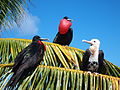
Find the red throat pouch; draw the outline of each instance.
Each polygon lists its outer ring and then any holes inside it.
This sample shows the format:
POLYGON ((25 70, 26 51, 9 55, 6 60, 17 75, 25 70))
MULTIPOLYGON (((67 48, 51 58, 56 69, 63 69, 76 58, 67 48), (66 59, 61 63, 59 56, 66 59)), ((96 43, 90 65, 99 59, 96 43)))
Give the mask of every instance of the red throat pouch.
POLYGON ((44 42, 39 41, 37 42, 41 45, 44 45, 44 51, 46 51, 46 46, 42 43, 44 42))
POLYGON ((37 42, 41 45, 42 45, 44 44, 40 41, 37 42))
POLYGON ((72 24, 71 22, 65 19, 63 19, 60 21, 59 28, 59 32, 60 34, 64 34, 68 32, 68 30, 72 24))

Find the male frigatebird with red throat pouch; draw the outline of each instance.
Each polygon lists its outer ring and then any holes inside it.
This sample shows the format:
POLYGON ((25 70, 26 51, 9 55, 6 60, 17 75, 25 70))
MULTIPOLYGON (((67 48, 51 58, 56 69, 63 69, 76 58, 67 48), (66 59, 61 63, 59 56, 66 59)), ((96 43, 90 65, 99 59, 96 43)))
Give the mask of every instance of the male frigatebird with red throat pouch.
POLYGON ((45 40, 49 40, 47 39, 43 39, 36 35, 36 36, 33 37, 32 42, 31 44, 30 44, 19 53, 16 57, 14 61, 14 63, 13 67, 12 72, 14 72, 14 73, 10 80, 9 79, 7 86, 6 84, 6 88, 13 87, 21 80, 26 78, 27 76, 32 74, 32 73, 40 63, 43 59, 44 53, 46 49, 46 48, 42 41, 45 40))
POLYGON ((84 40, 82 41, 90 44, 91 44, 90 48, 86 50, 83 56, 82 66, 81 69, 85 71, 88 71, 97 73, 101 73, 102 71, 104 56, 104 54, 102 50, 99 50, 100 45, 100 41, 97 39, 93 39, 90 41, 84 40))
POLYGON ((59 26, 58 30, 59 28, 59 30, 56 36, 53 41, 53 43, 56 43, 62 45, 68 45, 68 47, 71 42, 73 37, 73 32, 72 28, 70 28, 72 24, 71 22, 72 20, 65 16, 60 22, 59 26))

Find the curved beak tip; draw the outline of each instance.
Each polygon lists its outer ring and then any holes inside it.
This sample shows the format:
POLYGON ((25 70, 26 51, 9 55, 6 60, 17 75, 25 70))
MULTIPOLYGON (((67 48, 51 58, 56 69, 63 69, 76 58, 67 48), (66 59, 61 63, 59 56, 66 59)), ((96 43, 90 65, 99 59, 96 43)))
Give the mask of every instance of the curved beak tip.
POLYGON ((51 41, 49 39, 45 39, 45 41, 51 41))
POLYGON ((85 42, 87 40, 82 40, 82 42, 85 42))
POLYGON ((72 19, 68 19, 66 20, 73 21, 72 19))
POLYGON ((49 39, 45 38, 41 38, 42 41, 49 41, 49 39))

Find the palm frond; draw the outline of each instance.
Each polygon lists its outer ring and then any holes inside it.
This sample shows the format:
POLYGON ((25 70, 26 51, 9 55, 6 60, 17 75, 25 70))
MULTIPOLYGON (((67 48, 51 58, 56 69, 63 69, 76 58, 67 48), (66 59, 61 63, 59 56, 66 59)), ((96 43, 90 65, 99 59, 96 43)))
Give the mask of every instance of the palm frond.
MULTIPOLYGON (((76 48, 66 46, 62 46, 57 44, 47 42, 43 42, 46 46, 46 50, 45 54, 44 59, 40 64, 40 66, 36 69, 32 75, 27 77, 20 85, 18 83, 17 88, 22 89, 36 89, 34 90, 42 89, 46 89, 46 90, 50 89, 52 90, 57 88, 57 90, 62 89, 64 90, 69 89, 75 89, 86 90, 87 88, 94 89, 108 89, 113 90, 111 89, 116 89, 120 88, 120 78, 116 78, 119 77, 120 77, 120 67, 117 66, 106 60, 104 60, 104 62, 106 65, 106 67, 104 67, 103 74, 107 74, 107 75, 103 75, 101 74, 97 75, 93 74, 89 74, 86 72, 81 71, 80 68, 84 51, 76 48), (107 73, 106 72, 107 69, 107 73)), ((12 75, 11 69, 13 65, 14 59, 19 52, 31 42, 31 40, 23 39, 13 39, 7 38, 9 39, 2 39, 1 37, 0 42, 0 85, 2 89, 8 81, 12 75)))
MULTIPOLYGON (((75 90, 88 90, 86 89, 95 90, 101 89, 99 90, 118 90, 120 87, 120 78, 117 78, 110 76, 100 74, 98 75, 94 74, 90 74, 84 71, 77 70, 73 69, 69 69, 57 67, 41 65, 40 66, 39 65, 35 71, 34 71, 32 75, 27 77, 19 86, 19 84, 17 85, 18 89, 24 90, 28 89, 43 90, 41 89, 46 90, 50 89, 51 90, 55 89, 60 90, 66 90, 70 89, 75 90)), ((1 80, 0 85, 2 89, 4 88, 12 74, 13 73, 9 72, 1 76, 0 79, 1 80)), ((9 65, 11 64, 7 65, 5 66, 10 66, 13 64, 9 65)), ((1 67, 2 69, 5 65, 2 67, 1 67)))
MULTIPOLYGON (((47 49, 45 54, 44 59, 41 63, 41 64, 49 66, 52 66, 61 67, 75 69, 80 69, 81 64, 82 60, 82 58, 84 51, 76 48, 66 46, 62 46, 57 44, 46 42, 43 43, 45 44, 47 49)), ((14 59, 19 52, 31 42, 31 40, 25 39, 2 39, 1 37, 0 42, 0 64, 4 64, 13 63, 14 61, 14 59)), ((104 60, 104 62, 106 65, 106 67, 103 67, 107 69, 105 69, 104 69, 103 74, 106 74, 118 77, 120 77, 120 71, 119 67, 118 67, 115 65, 106 60, 104 60), (107 74, 105 71, 107 70, 107 74)))
POLYGON ((29 0, 0 0, 0 26, 4 27, 5 30, 7 25, 7 28, 9 28, 14 25, 14 21, 17 25, 20 25, 20 22, 22 18, 25 13, 25 7, 27 7, 28 1, 31 1, 29 0))

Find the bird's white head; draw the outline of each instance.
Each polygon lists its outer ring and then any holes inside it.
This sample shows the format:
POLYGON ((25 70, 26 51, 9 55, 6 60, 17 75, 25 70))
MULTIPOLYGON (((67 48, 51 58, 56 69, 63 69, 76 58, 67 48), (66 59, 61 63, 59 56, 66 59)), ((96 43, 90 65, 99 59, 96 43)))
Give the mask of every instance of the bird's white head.
POLYGON ((91 41, 83 40, 81 41, 84 42, 91 44, 90 48, 89 48, 93 53, 97 50, 99 50, 100 45, 100 41, 97 39, 92 39, 91 41))

